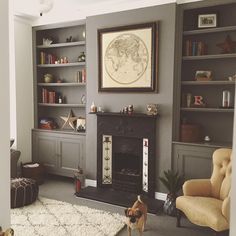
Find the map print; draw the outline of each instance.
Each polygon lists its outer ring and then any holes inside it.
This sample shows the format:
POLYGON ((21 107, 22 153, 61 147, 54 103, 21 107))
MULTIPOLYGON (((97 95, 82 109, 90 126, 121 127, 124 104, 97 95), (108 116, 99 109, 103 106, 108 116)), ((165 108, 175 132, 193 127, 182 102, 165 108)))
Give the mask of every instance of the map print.
POLYGON ((134 34, 130 33, 125 33, 118 36, 111 41, 107 48, 105 52, 104 62, 105 66, 105 70, 112 80, 120 84, 132 84, 139 80, 144 74, 147 69, 149 57, 147 48, 145 44, 141 38, 134 34))

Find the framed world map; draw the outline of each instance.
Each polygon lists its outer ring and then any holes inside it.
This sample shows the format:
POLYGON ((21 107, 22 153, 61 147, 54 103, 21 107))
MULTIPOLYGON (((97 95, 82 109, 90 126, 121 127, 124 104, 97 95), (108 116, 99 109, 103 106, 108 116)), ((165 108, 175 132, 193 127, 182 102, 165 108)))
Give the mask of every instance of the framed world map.
POLYGON ((108 92, 155 92, 157 88, 158 55, 158 23, 156 22, 143 23, 145 24, 131 25, 111 28, 99 29, 98 32, 99 78, 99 85, 98 90, 108 92))

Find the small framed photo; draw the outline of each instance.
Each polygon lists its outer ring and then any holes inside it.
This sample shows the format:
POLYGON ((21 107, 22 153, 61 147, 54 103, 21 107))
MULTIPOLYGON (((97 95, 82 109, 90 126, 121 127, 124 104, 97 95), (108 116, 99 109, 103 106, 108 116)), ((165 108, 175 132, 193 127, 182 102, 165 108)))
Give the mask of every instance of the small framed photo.
POLYGON ((198 28, 206 28, 217 27, 217 14, 202 14, 198 15, 198 28))
POLYGON ((212 79, 212 71, 196 71, 195 76, 195 80, 198 81, 211 81, 212 79))
POLYGON ((76 129, 77 132, 85 132, 86 130, 86 122, 85 118, 81 117, 80 116, 77 120, 76 129))

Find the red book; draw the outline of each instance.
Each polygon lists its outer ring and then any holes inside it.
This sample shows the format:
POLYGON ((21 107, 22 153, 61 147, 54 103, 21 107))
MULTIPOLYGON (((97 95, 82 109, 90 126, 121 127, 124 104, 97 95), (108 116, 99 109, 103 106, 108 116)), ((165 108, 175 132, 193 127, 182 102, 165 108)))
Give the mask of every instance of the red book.
POLYGON ((85 83, 86 81, 86 70, 84 69, 82 69, 82 83, 85 83))
POLYGON ((186 40, 185 45, 185 56, 190 56, 190 40, 186 40))
POLYGON ((49 91, 49 103, 55 103, 55 92, 53 91, 49 91))
POLYGON ((44 88, 42 90, 42 102, 44 103, 48 103, 48 90, 44 88))

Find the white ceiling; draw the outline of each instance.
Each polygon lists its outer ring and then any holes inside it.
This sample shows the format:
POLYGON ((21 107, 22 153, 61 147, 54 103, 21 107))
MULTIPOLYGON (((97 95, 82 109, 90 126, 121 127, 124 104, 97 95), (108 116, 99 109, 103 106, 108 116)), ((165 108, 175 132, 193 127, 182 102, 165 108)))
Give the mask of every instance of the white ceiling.
POLYGON ((141 8, 151 6, 177 2, 175 3, 179 4, 196 1, 202 1, 200 0, 54 0, 54 5, 52 9, 47 13, 40 17, 39 2, 41 0, 14 0, 14 14, 31 20, 33 25, 39 25, 69 21, 75 20, 84 19, 88 16, 127 10, 141 8))

